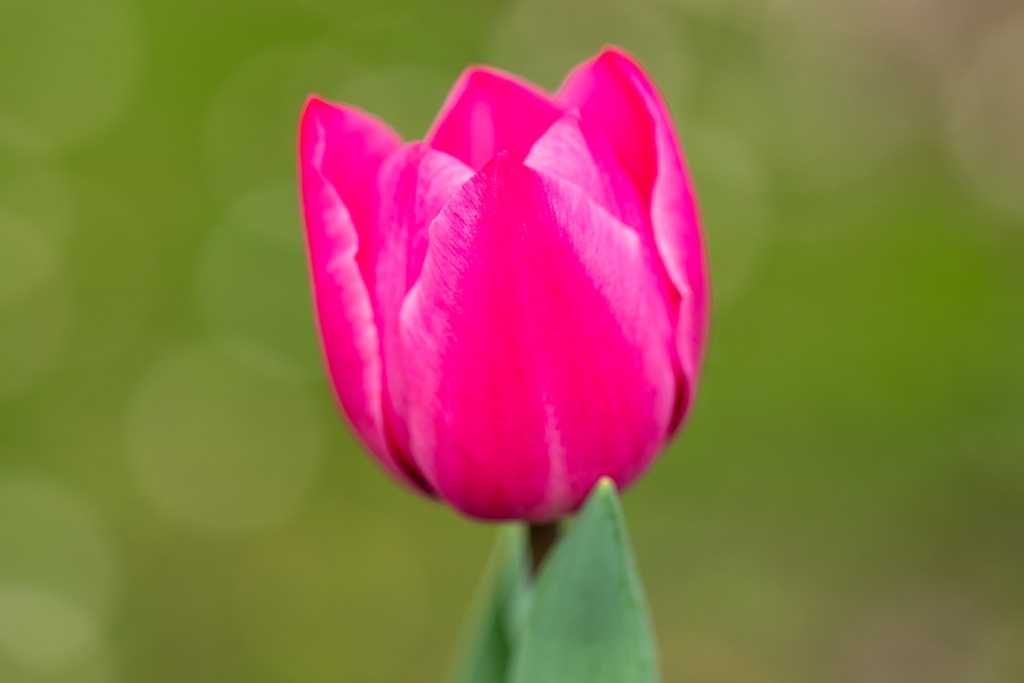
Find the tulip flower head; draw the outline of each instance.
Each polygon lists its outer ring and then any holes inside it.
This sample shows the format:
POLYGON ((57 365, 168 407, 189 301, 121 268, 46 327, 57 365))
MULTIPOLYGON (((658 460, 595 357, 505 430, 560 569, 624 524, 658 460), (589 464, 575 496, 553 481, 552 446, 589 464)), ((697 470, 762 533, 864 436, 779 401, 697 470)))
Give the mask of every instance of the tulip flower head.
POLYGON ((299 135, 300 184, 315 307, 326 366, 342 409, 371 454, 398 480, 476 518, 548 521, 576 509, 602 475, 624 488, 643 473, 677 430, 693 401, 705 342, 708 312, 707 272, 696 200, 668 110, 652 81, 631 57, 614 48, 575 69, 553 97, 514 76, 475 66, 461 75, 424 141, 404 143, 385 123, 355 108, 310 97, 302 114, 299 135))

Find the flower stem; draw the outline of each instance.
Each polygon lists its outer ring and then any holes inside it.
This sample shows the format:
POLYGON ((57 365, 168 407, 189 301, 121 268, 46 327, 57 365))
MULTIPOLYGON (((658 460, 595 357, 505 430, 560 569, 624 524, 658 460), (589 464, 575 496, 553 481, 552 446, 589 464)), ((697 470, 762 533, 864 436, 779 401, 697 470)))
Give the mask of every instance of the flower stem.
POLYGON ((531 568, 531 577, 536 577, 538 571, 547 554, 557 541, 559 534, 559 519, 547 523, 529 525, 529 544, 531 568))

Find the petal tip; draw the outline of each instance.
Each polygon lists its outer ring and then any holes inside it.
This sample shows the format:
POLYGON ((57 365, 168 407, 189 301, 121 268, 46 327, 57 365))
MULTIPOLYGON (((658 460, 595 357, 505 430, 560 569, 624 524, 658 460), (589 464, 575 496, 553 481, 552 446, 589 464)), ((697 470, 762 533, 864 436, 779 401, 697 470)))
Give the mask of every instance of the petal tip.
POLYGON ((300 125, 303 127, 309 123, 322 120, 326 112, 336 106, 316 93, 311 93, 307 97, 302 107, 300 117, 300 125))
POLYGON ((311 110, 315 110, 316 108, 328 106, 328 102, 323 97, 316 93, 310 93, 306 98, 303 107, 303 113, 309 112, 311 110))
POLYGON ((449 92, 438 114, 424 139, 429 141, 434 137, 438 129, 444 121, 447 114, 470 88, 486 87, 491 84, 501 85, 510 83, 526 90, 550 102, 552 96, 531 82, 516 75, 498 68, 487 65, 473 64, 465 68, 458 77, 449 92))
POLYGON ((453 95, 460 93, 471 85, 475 86, 484 85, 489 83, 502 84, 510 83, 526 90, 547 100, 551 99, 551 95, 532 82, 517 75, 499 68, 487 65, 474 64, 467 67, 460 75, 451 91, 453 95))
POLYGON ((624 59, 628 61, 636 61, 628 51, 618 45, 608 44, 602 47, 596 58, 599 59, 624 59))
POLYGON ((456 81, 424 138, 430 145, 459 158, 478 170, 502 147, 525 154, 529 147, 560 113, 553 103, 551 95, 531 82, 497 68, 476 65, 466 68, 456 81))
POLYGON ((618 46, 610 45, 604 47, 594 61, 603 63, 617 70, 621 73, 639 75, 646 81, 651 81, 650 77, 637 58, 630 52, 618 46))
POLYGON ((335 106, 315 93, 307 96, 300 113, 298 135, 300 163, 313 163, 314 151, 319 140, 323 137, 327 122, 327 113, 335 106))

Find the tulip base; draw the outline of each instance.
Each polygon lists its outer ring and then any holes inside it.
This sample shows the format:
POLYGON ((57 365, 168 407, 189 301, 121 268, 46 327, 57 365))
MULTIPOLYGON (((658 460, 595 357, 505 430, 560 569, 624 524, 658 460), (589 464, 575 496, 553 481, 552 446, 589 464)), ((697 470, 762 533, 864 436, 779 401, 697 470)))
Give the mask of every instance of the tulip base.
POLYGON ((558 523, 502 529, 460 651, 450 683, 655 683, 659 680, 653 631, 614 483, 606 478, 597 484, 575 520, 560 537, 558 523))

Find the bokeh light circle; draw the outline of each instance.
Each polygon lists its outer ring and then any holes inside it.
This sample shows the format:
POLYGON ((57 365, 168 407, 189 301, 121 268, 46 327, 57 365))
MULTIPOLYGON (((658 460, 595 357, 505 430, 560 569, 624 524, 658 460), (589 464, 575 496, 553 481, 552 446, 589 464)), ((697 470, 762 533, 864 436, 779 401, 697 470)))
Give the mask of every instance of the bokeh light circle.
POLYGON ((116 663, 110 647, 106 646, 84 659, 66 667, 43 669, 34 669, 15 662, 0 658, 0 681, 7 683, 114 683, 118 680, 116 663))
POLYGON ((996 207, 1018 217, 1024 217, 1024 135, 1021 128, 1024 123, 1024 14, 1014 20, 999 25, 986 37, 969 63, 957 76, 952 86, 948 117, 948 139, 955 158, 971 183, 983 198, 996 207))
POLYGON ((40 287, 56 275, 58 268, 57 263, 58 259, 57 248, 52 237, 45 232, 34 228, 28 221, 18 216, 0 212, 0 309, 24 297, 40 287))
POLYGON ((205 170, 210 186, 222 201, 233 202, 246 193, 275 182, 295 183, 295 137, 303 102, 312 91, 328 97, 336 97, 337 87, 354 72, 350 61, 333 46, 313 43, 303 45, 284 45, 254 54, 232 71, 209 102, 204 120, 202 140, 205 170))
POLYGON ((64 275, 64 244, 71 230, 71 203, 67 180, 62 173, 44 165, 22 162, 0 166, 0 400, 17 394, 31 387, 48 375, 58 364, 67 350, 73 315, 72 294, 64 275))
POLYGON ((259 188, 245 195, 231 206, 208 239, 197 269, 197 295, 207 323, 217 336, 231 339, 256 352, 270 364, 297 377, 320 377, 321 365, 313 318, 303 232, 299 221, 296 191, 292 183, 278 183, 259 188))
POLYGON ((400 526, 383 516, 359 508, 327 505, 316 508, 297 528, 268 539, 245 556, 236 581, 235 597, 240 634, 255 661, 285 680, 300 680, 312 683, 328 683, 338 680, 397 680, 417 667, 400 645, 420 638, 427 622, 428 591, 420 557, 400 526))
POLYGON ((315 404, 301 387, 275 374, 259 372, 211 345, 190 347, 167 355, 154 366, 133 398, 128 413, 126 427, 127 450, 138 485, 149 503, 166 519, 189 529, 228 535, 257 531, 279 524, 294 511, 310 483, 321 454, 321 437, 315 404))
POLYGON ((790 177, 782 179, 809 193, 835 191, 874 174, 923 136, 917 105, 908 82, 864 36, 847 8, 784 1, 774 3, 764 22, 764 52, 751 72, 756 78, 739 83, 739 89, 727 81, 720 86, 734 98, 723 102, 729 109, 728 117, 740 116, 770 156, 770 162, 790 177))
POLYGON ((49 481, 32 477, 0 475, 0 673, 10 670, 20 670, 35 674, 60 674, 75 670, 102 651, 105 623, 116 588, 117 577, 111 540, 94 511, 86 502, 49 481))
POLYGON ((0 586, 0 622, 0 641, 8 652, 18 657, 31 666, 42 669, 61 668, 84 653, 95 650, 100 638, 99 624, 93 615, 74 604, 48 591, 29 586, 10 586, 0 586))
POLYGON ((63 279, 52 279, 41 284, 32 281, 48 268, 48 257, 43 250, 38 256, 40 263, 17 276, 22 286, 30 284, 35 285, 27 292, 16 292, 13 287, 4 295, 0 295, 0 393, 0 399, 11 397, 30 388, 53 372, 67 351, 73 312, 71 295, 63 279))
POLYGON ((15 148, 31 150, 46 149, 84 140, 98 133, 115 119, 127 102, 141 65, 142 36, 140 23, 132 7, 123 0, 34 0, 30 2, 0 2, 0 25, 3 29, 3 38, 0 42, 0 142, 15 148))
POLYGON ((286 83, 295 66, 299 52, 297 48, 285 46, 257 54, 241 65, 230 75, 211 101, 204 122, 204 149, 206 169, 211 185, 221 199, 232 200, 241 194, 272 181, 285 181, 294 175, 294 138, 303 99, 297 98, 292 104, 292 116, 284 113, 280 83, 286 83))
POLYGON ((13 155, 9 157, 0 156, 0 214, 25 221, 31 229, 47 233, 47 238, 62 244, 70 235, 74 226, 74 207, 72 181, 66 169, 47 160, 37 160, 13 155))

